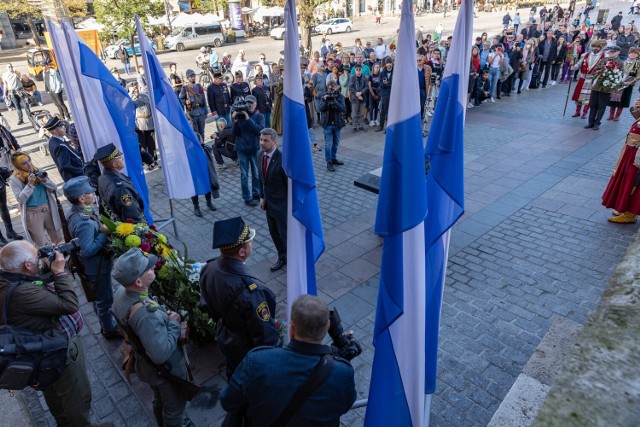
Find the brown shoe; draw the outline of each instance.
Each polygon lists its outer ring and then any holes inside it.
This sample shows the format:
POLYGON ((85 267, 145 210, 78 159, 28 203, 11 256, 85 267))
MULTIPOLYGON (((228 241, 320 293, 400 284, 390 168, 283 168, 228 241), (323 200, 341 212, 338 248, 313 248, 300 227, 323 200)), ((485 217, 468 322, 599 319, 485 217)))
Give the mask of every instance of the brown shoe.
POLYGON ((636 215, 630 212, 626 212, 622 214, 615 217, 609 218, 608 219, 609 222, 617 223, 622 224, 629 224, 636 223, 637 220, 636 215))

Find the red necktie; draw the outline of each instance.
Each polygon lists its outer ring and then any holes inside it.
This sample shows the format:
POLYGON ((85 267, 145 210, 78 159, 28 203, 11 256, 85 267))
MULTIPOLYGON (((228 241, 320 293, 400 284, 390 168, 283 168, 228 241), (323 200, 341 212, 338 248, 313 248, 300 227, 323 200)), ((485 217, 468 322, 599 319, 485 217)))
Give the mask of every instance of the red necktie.
POLYGON ((269 156, 265 154, 263 158, 263 175, 266 181, 268 163, 269 157, 269 156))

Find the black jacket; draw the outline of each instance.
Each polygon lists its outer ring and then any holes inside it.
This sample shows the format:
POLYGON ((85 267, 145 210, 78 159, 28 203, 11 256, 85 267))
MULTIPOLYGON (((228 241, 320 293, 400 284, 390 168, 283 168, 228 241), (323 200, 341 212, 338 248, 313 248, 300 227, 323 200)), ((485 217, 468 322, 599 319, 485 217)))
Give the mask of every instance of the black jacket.
POLYGON ((230 111, 231 101, 230 95, 226 83, 222 82, 220 85, 210 84, 207 88, 207 102, 211 112, 215 117, 216 113, 221 116, 228 115, 230 111))
MULTIPOLYGON (((552 38, 551 42, 551 46, 548 57, 546 61, 547 62, 554 62, 557 54, 557 44, 556 40, 552 38)), ((540 60, 544 61, 544 51, 546 42, 546 38, 545 41, 541 42, 538 46, 538 56, 542 59, 540 60)))
POLYGON ((328 125, 330 112, 333 111, 334 114, 335 112, 336 126, 340 129, 345 126, 344 114, 345 108, 345 98, 337 91, 335 97, 336 98, 325 100, 323 96, 320 101, 321 125, 324 127, 328 125))

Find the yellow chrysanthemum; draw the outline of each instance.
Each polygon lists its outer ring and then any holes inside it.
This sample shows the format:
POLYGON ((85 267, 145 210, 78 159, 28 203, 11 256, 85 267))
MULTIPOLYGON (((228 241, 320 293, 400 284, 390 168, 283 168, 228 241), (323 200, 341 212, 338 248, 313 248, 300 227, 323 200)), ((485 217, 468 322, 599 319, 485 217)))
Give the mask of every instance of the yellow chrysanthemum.
POLYGON ((167 236, 161 233, 158 233, 157 240, 162 243, 165 244, 168 242, 167 236))
POLYGON ((172 252, 172 249, 168 246, 160 243, 155 246, 156 252, 163 258, 168 259, 172 252))
POLYGON ((134 232, 135 228, 134 224, 126 223, 121 223, 116 226, 115 232, 120 236, 125 237, 130 235, 134 232))
POLYGON ((141 238, 138 236, 134 235, 130 235, 125 238, 124 242, 127 247, 132 248, 139 247, 141 243, 141 238))

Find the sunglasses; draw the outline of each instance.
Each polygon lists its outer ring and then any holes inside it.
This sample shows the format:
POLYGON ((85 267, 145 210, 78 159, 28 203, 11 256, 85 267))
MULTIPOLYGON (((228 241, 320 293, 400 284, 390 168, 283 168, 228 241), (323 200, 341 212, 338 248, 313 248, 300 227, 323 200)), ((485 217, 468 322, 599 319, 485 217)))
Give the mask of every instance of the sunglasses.
POLYGON ((267 58, 263 57, 258 58, 261 60, 265 60, 267 58))

